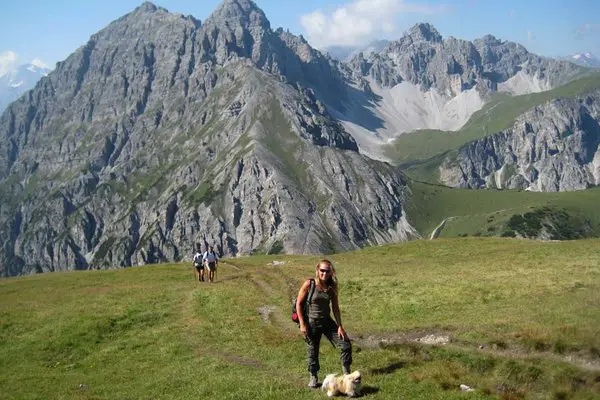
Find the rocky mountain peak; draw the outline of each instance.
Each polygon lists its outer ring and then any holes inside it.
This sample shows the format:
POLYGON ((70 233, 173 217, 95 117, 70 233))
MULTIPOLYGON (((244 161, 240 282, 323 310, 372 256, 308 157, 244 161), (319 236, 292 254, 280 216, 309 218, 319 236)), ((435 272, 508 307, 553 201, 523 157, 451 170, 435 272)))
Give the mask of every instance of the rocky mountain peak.
POLYGON ((147 1, 146 1, 136 8, 134 12, 142 13, 153 12, 157 11, 158 7, 151 2, 147 1))
POLYGON ((116 21, 119 21, 123 19, 135 20, 139 20, 144 17, 154 16, 158 13, 166 15, 170 15, 169 10, 162 7, 158 6, 153 3, 149 1, 144 1, 141 5, 137 7, 132 11, 116 21))
POLYGON ((429 23, 418 23, 411 27, 408 32, 406 36, 408 36, 414 41, 425 41, 429 42, 438 43, 442 42, 442 37, 438 31, 429 23))
POLYGON ((490 34, 488 34, 479 39, 479 40, 481 43, 491 45, 499 45, 503 42, 494 36, 490 34))
POLYGON ((224 0, 208 18, 206 23, 218 25, 225 25, 231 28, 239 26, 246 28, 259 27, 265 30, 270 30, 270 23, 262 10, 251 0, 224 0))

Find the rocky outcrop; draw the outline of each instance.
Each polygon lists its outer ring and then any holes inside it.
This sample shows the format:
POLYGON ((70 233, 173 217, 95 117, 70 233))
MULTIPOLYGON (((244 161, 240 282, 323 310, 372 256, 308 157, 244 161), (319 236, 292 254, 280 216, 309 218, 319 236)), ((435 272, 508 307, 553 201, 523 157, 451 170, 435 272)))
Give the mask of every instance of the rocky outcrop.
POLYGON ((304 40, 281 30, 272 31, 262 11, 248 0, 226 0, 204 24, 147 3, 101 30, 0 116, 0 276, 71 269, 108 268, 189 259, 196 247, 214 243, 222 254, 232 256, 257 252, 318 254, 407 239, 418 235, 408 223, 403 208, 407 186, 402 174, 387 164, 371 160, 358 153, 356 142, 330 114, 324 104, 338 88, 343 95, 346 85, 333 62, 309 47, 304 40))
POLYGON ((451 37, 444 39, 434 27, 427 23, 415 24, 402 38, 388 44, 383 51, 367 55, 357 54, 349 63, 355 75, 370 78, 379 85, 385 87, 392 87, 404 81, 417 85, 423 90, 436 89, 440 94, 451 98, 466 90, 476 88, 481 94, 501 90, 516 93, 517 89, 525 93, 552 89, 571 80, 583 72, 582 68, 568 62, 540 57, 530 53, 522 46, 513 42, 501 41, 490 35, 472 42, 451 37), (517 75, 531 83, 524 88, 516 88, 509 80, 517 75))
POLYGON ((460 148, 455 155, 445 158, 440 167, 440 180, 445 184, 456 187, 475 188, 522 189, 536 191, 567 191, 583 189, 600 184, 600 125, 600 91, 596 90, 590 94, 571 99, 557 99, 536 107, 519 117, 511 128, 468 144, 460 148))

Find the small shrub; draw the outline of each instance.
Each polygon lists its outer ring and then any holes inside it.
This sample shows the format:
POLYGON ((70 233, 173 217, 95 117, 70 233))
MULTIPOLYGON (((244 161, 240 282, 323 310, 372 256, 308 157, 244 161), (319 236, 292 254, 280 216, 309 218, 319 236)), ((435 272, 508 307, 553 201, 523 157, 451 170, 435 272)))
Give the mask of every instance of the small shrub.
POLYGON ((567 400, 568 398, 568 393, 567 393, 563 391, 557 391, 559 392, 555 392, 553 398, 555 400, 567 400))
POLYGON ((267 252, 267 254, 281 254, 283 251, 284 247, 281 241, 277 240, 279 241, 275 241, 271 247, 267 252))
POLYGON ((508 348, 506 342, 499 340, 493 340, 489 342, 490 347, 493 349, 495 349, 504 350, 508 348))
POLYGON ((531 349, 535 351, 541 352, 549 350, 551 346, 543 340, 541 339, 531 339, 525 343, 531 349))
POLYGON ((553 346, 553 352, 559 354, 563 354, 566 352, 567 348, 566 344, 561 340, 560 339, 556 341, 553 346))

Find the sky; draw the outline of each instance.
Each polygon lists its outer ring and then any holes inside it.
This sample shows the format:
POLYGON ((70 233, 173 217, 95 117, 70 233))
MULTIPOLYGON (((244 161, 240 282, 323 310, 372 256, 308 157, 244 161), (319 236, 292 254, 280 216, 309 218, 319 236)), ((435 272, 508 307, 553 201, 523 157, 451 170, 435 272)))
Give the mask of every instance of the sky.
MULTIPOLYGON (((459 39, 472 40, 490 33, 499 39, 518 42, 535 54, 552 57, 564 56, 581 52, 590 52, 600 59, 600 0, 433 0, 429 1, 411 0, 255 0, 256 4, 264 11, 273 29, 282 27, 297 35, 301 34, 315 47, 320 49, 334 45, 363 45, 375 39, 397 39, 416 22, 430 22, 444 38, 452 36, 459 39)), ((61 61, 87 42, 90 36, 108 25, 112 21, 132 11, 141 4, 142 0, 6 0, 0 7, 0 75, 12 68, 35 60, 53 68, 56 62, 61 61)), ((217 8, 222 0, 154 0, 153 3, 170 11, 193 16, 203 21, 217 8)))

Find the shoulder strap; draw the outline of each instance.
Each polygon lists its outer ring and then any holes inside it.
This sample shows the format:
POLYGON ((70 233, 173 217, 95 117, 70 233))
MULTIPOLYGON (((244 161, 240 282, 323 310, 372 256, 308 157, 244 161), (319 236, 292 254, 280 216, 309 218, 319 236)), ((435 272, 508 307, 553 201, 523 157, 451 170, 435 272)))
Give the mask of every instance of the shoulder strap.
POLYGON ((310 284, 309 291, 307 298, 307 303, 311 303, 310 302, 314 293, 315 287, 315 281, 312 277, 310 280, 310 284))

